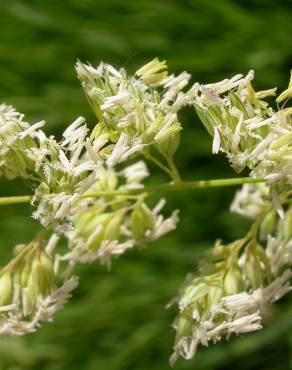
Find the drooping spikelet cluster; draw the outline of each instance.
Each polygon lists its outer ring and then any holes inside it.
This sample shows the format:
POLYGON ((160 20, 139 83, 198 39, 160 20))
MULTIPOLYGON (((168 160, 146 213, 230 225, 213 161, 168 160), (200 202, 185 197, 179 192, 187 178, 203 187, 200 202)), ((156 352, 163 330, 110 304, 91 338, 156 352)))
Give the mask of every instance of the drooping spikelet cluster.
POLYGON ((35 331, 42 321, 51 321, 55 313, 62 308, 71 295, 71 291, 77 286, 78 280, 76 277, 60 273, 60 268, 58 256, 51 254, 56 246, 57 239, 54 235, 46 246, 40 236, 27 245, 18 245, 16 257, 0 270, 0 334, 22 335, 26 333, 35 331))
MULTIPOLYGON (((200 265, 200 274, 195 277, 188 277, 177 299, 179 314, 174 323, 176 331, 176 336, 173 354, 169 362, 173 365, 179 355, 188 359, 193 358, 199 345, 208 346, 210 342, 215 343, 234 334, 240 334, 262 329, 262 314, 266 311, 268 306, 281 298, 291 290, 292 238, 291 230, 292 210, 291 205, 287 210, 284 219, 277 219, 276 211, 267 206, 261 209, 260 216, 264 221, 260 224, 255 224, 250 231, 244 238, 224 246, 221 241, 217 241, 212 249, 207 252, 200 265)), ((250 211, 247 206, 247 216, 250 211)))

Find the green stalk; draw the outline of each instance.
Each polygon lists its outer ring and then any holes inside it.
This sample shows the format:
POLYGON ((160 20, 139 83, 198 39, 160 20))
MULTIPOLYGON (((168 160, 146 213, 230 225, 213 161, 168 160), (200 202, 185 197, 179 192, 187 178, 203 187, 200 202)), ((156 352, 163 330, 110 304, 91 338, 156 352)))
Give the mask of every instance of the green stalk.
POLYGON ((169 156, 164 156, 169 166, 171 172, 171 176, 175 184, 179 184, 183 182, 182 181, 178 170, 173 159, 173 157, 169 156))
POLYGON ((162 163, 161 164, 160 160, 153 156, 148 150, 144 150, 143 155, 144 153, 145 158, 151 161, 161 169, 165 172, 172 178, 172 173, 170 169, 162 163))
POLYGON ((29 203, 31 199, 31 196, 25 195, 27 196, 14 196, 4 197, 0 197, 0 206, 3 205, 15 204, 24 203, 29 203))
MULTIPOLYGON (((174 184, 166 184, 150 186, 143 188, 123 190, 107 191, 102 191, 91 193, 82 194, 82 198, 94 198, 102 196, 129 196, 143 194, 149 194, 161 192, 186 191, 205 188, 223 187, 240 185, 248 183, 261 183, 267 180, 264 178, 252 178, 247 177, 243 178, 219 179, 208 180, 190 181, 184 181, 174 184)), ((0 206, 5 205, 23 203, 29 203, 31 199, 31 196, 27 195, 23 196, 0 197, 0 206)))

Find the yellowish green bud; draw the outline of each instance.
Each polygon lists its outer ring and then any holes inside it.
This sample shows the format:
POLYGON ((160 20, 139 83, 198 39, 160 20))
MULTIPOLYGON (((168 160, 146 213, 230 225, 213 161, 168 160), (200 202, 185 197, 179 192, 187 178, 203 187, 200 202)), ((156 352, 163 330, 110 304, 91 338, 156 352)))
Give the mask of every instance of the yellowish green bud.
POLYGON ((239 267, 239 266, 234 265, 229 269, 225 275, 224 280, 224 289, 227 295, 231 295, 236 294, 240 292, 244 289, 244 285, 241 271, 239 267))
POLYGON ((141 77, 143 81, 147 84, 153 85, 157 84, 166 78, 168 73, 167 70, 167 66, 166 61, 161 61, 160 62, 158 58, 156 58, 151 61, 136 71, 136 76, 141 77))
POLYGON ((130 222, 130 224, 134 239, 138 242, 142 242, 145 238, 146 237, 146 233, 148 230, 151 231, 154 229, 155 225, 155 217, 152 212, 147 206, 145 203, 143 203, 135 208, 131 215, 130 222))
POLYGON ((283 225, 283 235, 285 240, 287 241, 291 238, 292 234, 292 208, 289 208, 285 214, 285 217, 283 221, 282 219, 283 225))
POLYGON ((292 97, 292 69, 290 72, 290 80, 288 86, 289 87, 285 90, 277 97, 276 102, 279 103, 283 102, 283 101, 292 97))
POLYGON ((177 132, 170 136, 165 140, 161 142, 158 142, 156 145, 157 148, 160 153, 168 157, 172 157, 175 153, 177 150, 180 143, 180 137, 181 135, 179 130, 178 132, 177 132))
POLYGON ((276 213, 273 209, 272 211, 268 212, 266 216, 264 218, 260 225, 259 231, 260 239, 263 240, 267 239, 268 235, 272 235, 275 229, 276 225, 277 218, 276 213))
POLYGON ((28 263, 25 263, 21 270, 20 275, 20 283, 22 287, 26 287, 28 284, 29 277, 31 272, 31 263, 27 262, 28 263))
POLYGON ((0 278, 0 307, 3 306, 8 305, 12 303, 13 289, 12 278, 10 272, 5 272, 0 278))
POLYGON ((191 334, 194 323, 191 316, 186 312, 182 312, 178 318, 176 322, 176 337, 175 342, 177 343, 182 337, 186 337, 190 335, 191 334))
POLYGON ((137 208, 132 212, 130 220, 131 232, 132 230, 133 237, 135 241, 140 242, 144 240, 145 236, 145 231, 144 223, 143 214, 139 208, 137 208))
POLYGON ((110 168, 106 169, 102 168, 98 171, 99 180, 94 187, 98 190, 103 191, 114 191, 116 188, 118 184, 118 179, 116 174, 114 170, 110 168))
POLYGON ((26 316, 30 314, 33 309, 35 305, 36 299, 36 290, 34 278, 33 274, 30 274, 29 277, 27 285, 27 287, 23 289, 23 300, 25 301, 24 308, 24 315, 26 316))
POLYGON ((120 231, 121 223, 123 219, 123 215, 121 213, 116 215, 110 220, 105 228, 104 233, 104 239, 107 240, 118 240, 120 236, 120 231))
POLYGON ((82 236, 90 236, 97 228, 101 226, 104 228, 107 223, 112 219, 113 215, 112 213, 106 213, 100 214, 100 212, 92 212, 91 214, 90 209, 84 214, 84 218, 80 225, 78 218, 76 220, 76 224, 82 236))
POLYGON ((155 225, 155 218, 152 212, 147 206, 144 202, 141 207, 142 212, 144 217, 144 223, 146 230, 150 230, 151 231, 154 229, 155 225))
POLYGON ((53 265, 51 261, 49 256, 42 250, 33 260, 32 265, 32 270, 30 276, 32 283, 35 296, 39 296, 44 297, 48 296, 51 292, 54 286, 54 282, 55 278, 54 274, 53 265))
POLYGON ((257 289, 263 286, 264 280, 264 274, 260 263, 258 259, 254 254, 248 253, 245 265, 245 270, 250 283, 253 289, 257 289))
POLYGON ((208 304, 209 308, 211 308, 219 303, 224 294, 222 278, 218 278, 213 280, 209 283, 208 290, 208 304))
POLYGON ((266 90, 255 92, 255 98, 258 99, 262 99, 267 97, 274 96, 276 95, 277 87, 276 87, 274 88, 273 88, 266 90))
POLYGON ((45 251, 42 251, 40 254, 40 262, 43 268, 47 275, 47 278, 51 285, 54 285, 55 279, 54 267, 52 259, 45 251))
MULTIPOLYGON (((280 138, 276 140, 272 143, 271 142, 270 149, 272 150, 276 150, 281 148, 290 143, 291 143, 292 139, 292 133, 289 133, 282 136, 280 136, 280 138)), ((291 89, 292 91, 292 88, 291 89)))
POLYGON ((266 250, 259 244, 258 243, 255 250, 255 254, 258 259, 258 260, 264 267, 265 276, 269 282, 271 279, 271 268, 270 261, 266 253, 266 250))

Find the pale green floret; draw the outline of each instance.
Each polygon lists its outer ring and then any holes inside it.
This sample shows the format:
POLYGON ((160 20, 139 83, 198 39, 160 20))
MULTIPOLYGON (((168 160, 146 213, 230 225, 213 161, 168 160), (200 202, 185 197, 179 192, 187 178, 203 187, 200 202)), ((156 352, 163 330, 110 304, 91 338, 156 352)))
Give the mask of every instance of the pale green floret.
POLYGON ((224 289, 227 295, 237 294, 238 293, 244 290, 244 284, 242 276, 242 273, 238 266, 235 265, 228 269, 225 276, 224 277, 224 289))
POLYGON ((292 69, 290 72, 290 80, 288 86, 288 88, 279 95, 276 100, 277 103, 280 103, 287 99, 290 99, 292 96, 292 69))
POLYGON ((248 279, 251 285, 251 286, 254 290, 260 287, 263 287, 264 279, 264 272, 260 263, 256 255, 255 255, 248 253, 246 257, 245 267, 245 271, 248 279))
POLYGON ((35 297, 41 296, 43 298, 51 294, 55 286, 55 276, 52 261, 50 257, 43 251, 39 251, 34 258, 32 264, 31 273, 32 287, 35 297))
POLYGON ((13 291, 12 280, 10 272, 4 272, 0 277, 0 306, 4 306, 8 305, 12 303, 12 299, 13 291))
POLYGON ((179 146, 180 142, 180 131, 178 131, 167 138, 167 139, 160 143, 157 143, 156 147, 161 154, 169 158, 172 158, 176 152, 179 146))
POLYGON ((260 225, 260 231, 259 229, 260 236, 260 240, 264 240, 267 239, 268 236, 273 234, 275 230, 277 218, 275 210, 271 210, 271 211, 267 213, 265 217, 263 219, 260 225))
POLYGON ((151 61, 139 69, 137 70, 135 74, 139 77, 147 84, 154 85, 154 86, 159 84, 166 78, 168 74, 166 61, 161 61, 160 62, 158 58, 156 58, 151 61))
POLYGON ((154 230, 155 226, 155 218, 153 214, 146 204, 142 203, 141 205, 139 204, 135 208, 131 215, 130 224, 130 225, 134 240, 138 243, 140 243, 144 242, 147 238, 147 232, 151 232, 150 233, 154 230))
POLYGON ((254 98, 257 99, 257 100, 267 98, 265 97, 275 96, 277 91, 277 87, 274 87, 276 88, 272 88, 267 90, 262 91, 254 92, 254 98))

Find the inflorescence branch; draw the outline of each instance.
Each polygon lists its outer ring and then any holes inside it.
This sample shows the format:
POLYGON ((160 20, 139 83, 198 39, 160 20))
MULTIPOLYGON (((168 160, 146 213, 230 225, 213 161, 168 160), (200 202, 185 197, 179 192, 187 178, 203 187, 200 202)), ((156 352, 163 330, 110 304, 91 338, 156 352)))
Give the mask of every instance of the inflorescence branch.
MULTIPOLYGON (((155 186, 149 186, 142 188, 123 190, 105 191, 101 191, 92 193, 88 193, 83 196, 85 198, 96 198, 106 196, 113 196, 122 195, 127 197, 132 195, 147 194, 169 192, 183 191, 200 189, 205 188, 224 187, 229 186, 233 186, 245 184, 262 183, 268 181, 263 178, 253 178, 247 177, 245 178, 239 178, 217 179, 209 180, 187 181, 181 181, 175 184, 163 184, 155 186)), ((26 195, 22 196, 0 197, 0 206, 5 205, 23 203, 30 203, 33 197, 26 195)))

